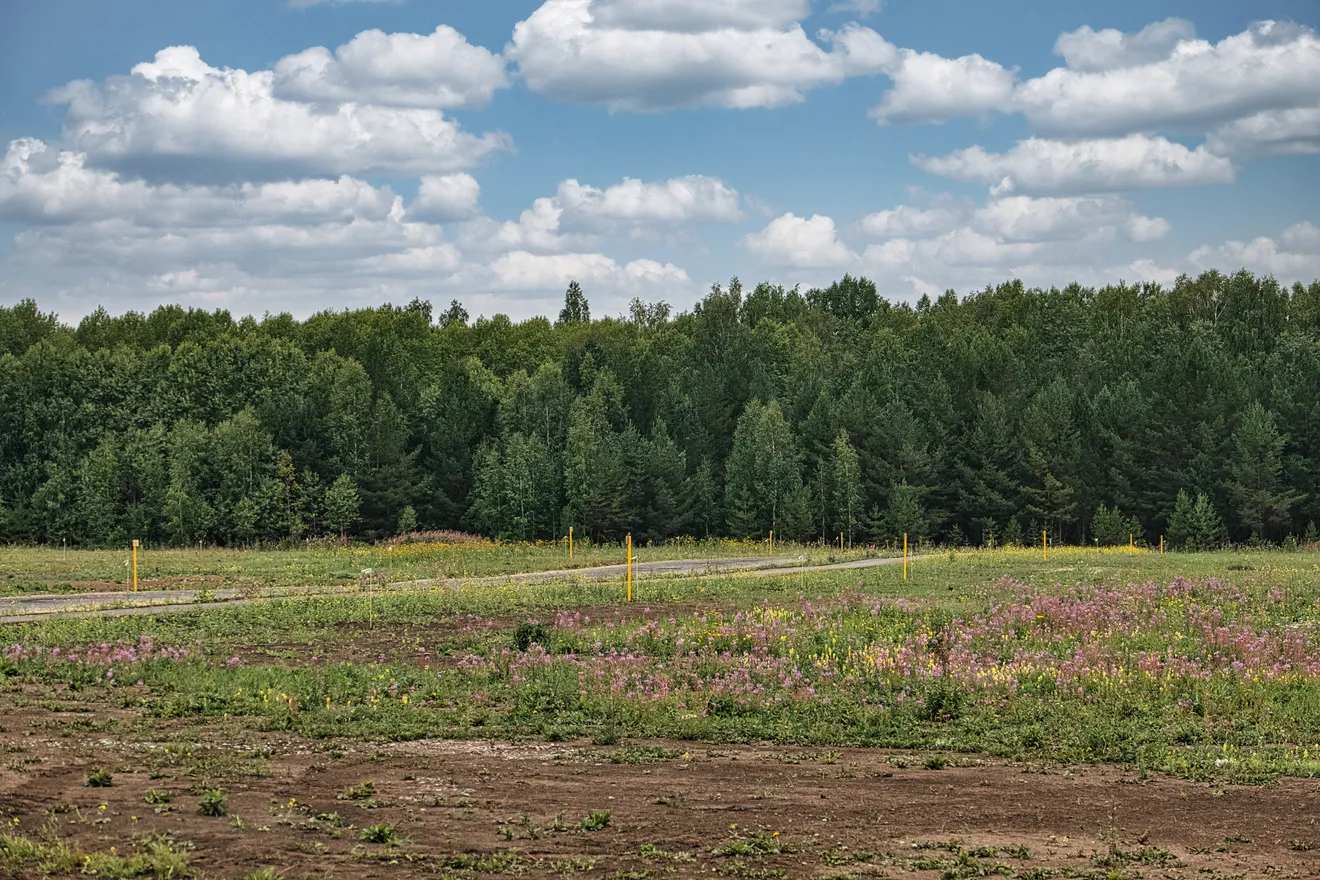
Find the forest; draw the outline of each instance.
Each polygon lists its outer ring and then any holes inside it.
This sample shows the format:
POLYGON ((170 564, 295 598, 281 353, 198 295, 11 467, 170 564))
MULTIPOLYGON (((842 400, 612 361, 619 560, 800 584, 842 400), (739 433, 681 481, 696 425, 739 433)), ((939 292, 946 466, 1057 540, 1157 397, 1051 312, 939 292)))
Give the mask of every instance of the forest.
POLYGON ((1175 283, 1031 289, 1013 281, 960 298, 954 291, 912 304, 887 302, 868 279, 846 277, 821 290, 717 284, 689 313, 634 300, 627 315, 592 319, 586 292, 572 283, 557 319, 470 318, 459 301, 437 316, 428 303, 318 313, 301 322, 286 314, 250 318, 165 305, 149 314, 94 312, 73 328, 28 300, 0 309, 0 542, 117 546, 132 538, 159 545, 278 545, 318 538, 377 540, 424 530, 460 530, 513 540, 555 540, 568 532, 596 541, 719 536, 886 543, 903 536, 952 546, 1039 542, 1127 545, 1129 539, 1196 549, 1232 543, 1314 541, 1320 513, 1320 282, 1286 287, 1267 277, 1211 272, 1175 283))

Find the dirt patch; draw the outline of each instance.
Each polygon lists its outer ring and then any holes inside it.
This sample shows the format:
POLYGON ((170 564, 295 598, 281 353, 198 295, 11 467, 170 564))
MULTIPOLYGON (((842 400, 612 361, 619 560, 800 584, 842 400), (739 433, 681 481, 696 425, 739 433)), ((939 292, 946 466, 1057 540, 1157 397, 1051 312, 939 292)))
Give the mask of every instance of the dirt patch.
POLYGON ((992 869, 1004 876, 1157 877, 1320 877, 1320 826, 1320 786, 1314 782, 1286 780, 1265 788, 1216 788, 1110 768, 1042 769, 955 756, 945 769, 927 769, 922 756, 887 751, 708 746, 685 742, 628 742, 614 745, 432 741, 385 744, 310 741, 286 734, 255 734, 230 723, 169 734, 203 738, 185 749, 157 730, 152 740, 113 725, 104 730, 41 726, 66 714, 31 712, 6 720, 11 763, 0 771, 0 811, 10 830, 34 836, 43 825, 92 852, 132 852, 134 838, 154 830, 193 844, 192 864, 210 878, 234 878, 258 867, 273 867, 284 877, 380 878, 443 875, 473 877, 502 873, 542 876, 714 877, 977 876, 992 869), (200 792, 212 786, 226 793, 227 817, 197 815, 200 792), (115 768, 111 787, 89 789, 84 782, 90 766, 115 768), (364 842, 363 831, 385 825, 398 845, 364 842), (148 791, 165 792, 171 803, 147 804, 148 791))

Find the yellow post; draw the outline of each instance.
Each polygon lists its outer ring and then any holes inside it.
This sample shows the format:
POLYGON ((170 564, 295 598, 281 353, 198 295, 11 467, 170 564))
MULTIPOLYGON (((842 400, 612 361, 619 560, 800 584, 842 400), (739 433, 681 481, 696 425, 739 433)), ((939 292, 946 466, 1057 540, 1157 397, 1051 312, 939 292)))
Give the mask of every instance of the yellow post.
POLYGON ((844 533, 840 531, 839 540, 839 545, 841 552, 844 548, 844 533))
POLYGON ((907 533, 904 533, 903 540, 903 576, 905 582, 908 578, 908 537, 907 533))
POLYGON ((573 528, 570 526, 568 537, 569 549, 570 561, 573 557, 573 528))
POLYGON ((138 563, 137 559, 138 555, 139 541, 137 538, 132 541, 132 566, 133 570, 132 579, 134 592, 138 592, 138 563))
POLYGON ((633 563, 632 542, 631 534, 627 534, 627 601, 632 602, 633 563))
POLYGON ((1161 555, 1165 553, 1164 547, 1165 549, 1165 539, 1163 535, 1161 535, 1160 540, 1160 551, 1161 555))
POLYGON ((1042 538, 1043 558, 1046 562, 1048 559, 1048 547, 1047 530, 1042 530, 1042 538))
POLYGON ((769 550, 771 555, 773 555, 774 549, 774 533, 772 529, 769 534, 769 543, 770 545, 769 550))
POLYGON ((1130 554, 1134 552, 1134 537, 1133 533, 1130 533, 1130 554))

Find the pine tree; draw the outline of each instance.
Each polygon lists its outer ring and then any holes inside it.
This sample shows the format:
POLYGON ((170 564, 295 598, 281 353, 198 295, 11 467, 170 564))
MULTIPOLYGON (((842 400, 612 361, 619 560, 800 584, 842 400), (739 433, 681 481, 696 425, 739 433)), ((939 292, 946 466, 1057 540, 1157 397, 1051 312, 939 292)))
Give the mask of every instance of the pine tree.
POLYGON ((1112 509, 1101 503, 1096 510, 1091 529, 1093 539, 1099 546, 1116 546, 1127 545, 1132 537, 1141 533, 1140 523, 1133 517, 1125 516, 1116 506, 1112 509))
POLYGON ((418 521, 417 516, 417 512, 413 506, 409 505, 404 507, 399 516, 396 532, 397 536, 406 536, 411 534, 417 530, 418 521))
POLYGON ((1277 429, 1273 415, 1256 401, 1247 407, 1233 436, 1234 454, 1229 466, 1231 477, 1229 491, 1244 533, 1267 540, 1276 536, 1289 522, 1291 508, 1304 498, 1303 493, 1292 491, 1283 481, 1283 453, 1286 440, 1277 429))
POLYGON ((1186 490, 1180 490, 1168 526, 1168 536, 1170 544, 1177 549, 1196 551, 1211 550, 1223 545, 1226 536, 1224 526, 1207 495, 1199 493, 1194 502, 1186 490))
POLYGON ((562 325, 567 324, 580 324, 590 322, 590 311, 589 304, 578 282, 574 280, 570 282, 565 298, 565 304, 559 315, 558 323, 562 325))

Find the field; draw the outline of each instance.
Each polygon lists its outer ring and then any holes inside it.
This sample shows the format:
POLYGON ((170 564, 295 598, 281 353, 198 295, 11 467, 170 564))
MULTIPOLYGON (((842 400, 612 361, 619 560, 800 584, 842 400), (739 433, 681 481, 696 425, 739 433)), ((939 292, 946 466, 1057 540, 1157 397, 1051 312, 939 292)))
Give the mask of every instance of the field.
MULTIPOLYGON (((285 598, 171 615, 53 620, 0 627, 1 730, 0 865, 7 876, 314 877, 484 876, 683 877, 1316 877, 1320 858, 1320 555, 1313 552, 1188 554, 1056 549, 1045 562, 1033 551, 941 553, 915 563, 906 582, 898 565, 832 573, 644 578, 627 604, 619 581, 496 583, 285 598)), ((275 578, 275 585, 324 584, 374 560, 291 554, 173 554, 153 563, 155 577, 275 578)), ((3 559, 23 585, 99 580, 118 557, 16 549, 3 559)), ((561 549, 503 546, 483 562, 433 557, 389 576, 404 581, 449 567, 472 574, 563 568, 561 549)), ((719 555, 702 548, 669 548, 674 555, 719 555)), ((618 560, 606 549, 584 565, 618 560)))

